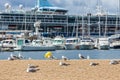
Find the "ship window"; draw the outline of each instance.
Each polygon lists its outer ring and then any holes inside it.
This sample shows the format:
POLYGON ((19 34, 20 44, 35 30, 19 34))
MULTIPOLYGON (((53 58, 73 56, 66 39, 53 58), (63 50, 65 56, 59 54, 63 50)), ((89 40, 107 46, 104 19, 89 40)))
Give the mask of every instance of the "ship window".
POLYGON ((12 41, 10 41, 10 44, 12 44, 12 41))
POLYGON ((29 43, 29 41, 27 40, 25 40, 25 43, 29 43))

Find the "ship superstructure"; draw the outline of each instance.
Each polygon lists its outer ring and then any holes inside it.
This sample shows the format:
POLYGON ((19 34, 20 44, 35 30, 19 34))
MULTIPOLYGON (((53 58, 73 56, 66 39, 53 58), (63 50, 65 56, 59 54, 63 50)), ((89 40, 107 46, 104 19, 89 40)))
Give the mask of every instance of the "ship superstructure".
POLYGON ((106 14, 102 15, 93 15, 90 13, 83 15, 85 16, 77 15, 68 15, 68 10, 64 9, 65 8, 54 7, 50 4, 49 4, 48 0, 37 0, 37 5, 33 8, 30 10, 26 10, 22 9, 22 5, 20 5, 18 10, 14 10, 10 9, 10 5, 8 4, 9 3, 5 4, 5 9, 4 11, 0 11, 0 32, 4 32, 3 31, 7 32, 11 31, 12 32, 17 30, 17 31, 19 30, 24 32, 25 29, 25 31, 27 30, 31 32, 34 32, 34 24, 36 21, 40 21, 41 22, 39 30, 41 32, 44 34, 48 35, 48 34, 56 36, 55 35, 73 36, 77 35, 75 34, 82 35, 82 31, 83 29, 85 33, 86 31, 85 35, 88 35, 88 33, 91 35, 99 35, 99 29, 101 35, 104 35, 105 29, 106 31, 106 35, 110 35, 114 34, 116 29, 116 24, 117 26, 117 32, 120 32, 120 18, 118 14, 118 16, 114 15, 110 15, 106 14), (105 26, 105 25, 107 24, 107 29, 105 26), (106 19, 107 21, 107 23, 106 24, 106 19), (83 23, 84 20, 84 25, 83 23), (116 23, 117 21, 117 25, 116 23), (107 16, 107 19, 106 18, 107 16), (88 28, 89 27, 91 28, 88 28))

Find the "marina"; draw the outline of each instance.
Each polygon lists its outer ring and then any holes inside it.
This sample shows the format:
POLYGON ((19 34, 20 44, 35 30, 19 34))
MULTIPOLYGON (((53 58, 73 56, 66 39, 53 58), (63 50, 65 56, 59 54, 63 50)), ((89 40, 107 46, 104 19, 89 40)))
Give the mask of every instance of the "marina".
MULTIPOLYGON (((36 2, 35 7, 34 7, 29 10, 25 10, 23 9, 23 5, 19 5, 19 9, 15 10, 14 10, 9 6, 12 6, 8 3, 4 3, 6 4, 4 6, 5 10, 0 11, 0 39, 1 37, 0 50, 3 51, 46 51, 65 50, 93 50, 95 49, 102 50, 119 49, 120 47, 119 40, 120 42, 120 35, 119 14, 108 14, 107 11, 103 10, 99 0, 96 6, 96 14, 90 13, 89 11, 87 12, 83 15, 69 15, 68 12, 69 12, 67 9, 53 6, 49 2, 48 0, 36 0, 36 2), (60 37, 58 39, 57 35, 58 36, 60 37)), ((119 8, 119 4, 118 7, 116 8, 119 8)))

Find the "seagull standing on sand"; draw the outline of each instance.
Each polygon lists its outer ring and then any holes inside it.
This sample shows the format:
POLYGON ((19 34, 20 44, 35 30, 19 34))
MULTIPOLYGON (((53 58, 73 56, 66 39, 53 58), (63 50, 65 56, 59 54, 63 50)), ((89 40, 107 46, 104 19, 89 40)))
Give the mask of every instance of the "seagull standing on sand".
POLYGON ((114 60, 110 60, 110 63, 108 64, 115 64, 113 65, 120 63, 118 61, 114 60))
POLYGON ((30 64, 28 64, 28 68, 27 68, 26 72, 35 72, 37 70, 34 65, 30 64))
POLYGON ((61 66, 66 66, 68 64, 65 63, 60 61, 59 64, 61 66))
POLYGON ((85 57, 80 54, 78 54, 79 58, 81 59, 85 59, 85 57))

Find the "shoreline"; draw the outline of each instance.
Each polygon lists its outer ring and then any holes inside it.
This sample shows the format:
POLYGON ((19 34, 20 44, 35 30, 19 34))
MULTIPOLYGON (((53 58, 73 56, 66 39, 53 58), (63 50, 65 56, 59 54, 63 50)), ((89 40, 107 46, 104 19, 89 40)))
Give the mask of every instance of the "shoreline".
MULTIPOLYGON (((0 60, 0 65, 1 63, 0 70, 0 80, 32 80, 119 80, 120 78, 120 74, 119 76, 120 70, 120 64, 113 65, 109 64, 110 60, 97 60, 89 59, 91 60, 84 59, 82 60, 69 60, 65 61, 61 60, 15 60, 11 61, 5 60, 0 60), (35 72, 26 72, 26 70, 28 66, 28 64, 32 64, 36 66, 38 70, 35 72), (61 61, 65 63, 69 65, 64 66, 60 66, 59 63, 61 61), (99 64, 95 66, 90 66, 90 62, 94 62, 99 64)), ((114 60, 116 60, 115 58, 114 60)))

